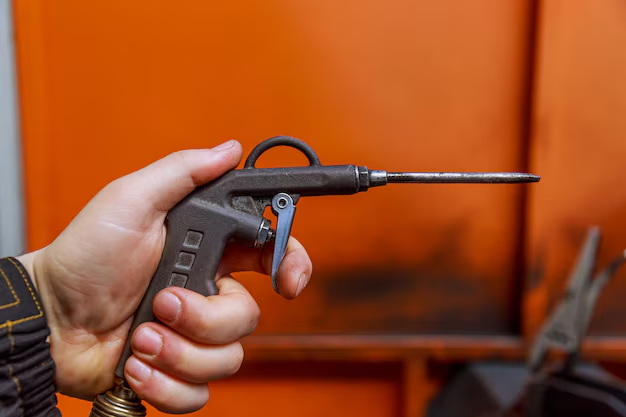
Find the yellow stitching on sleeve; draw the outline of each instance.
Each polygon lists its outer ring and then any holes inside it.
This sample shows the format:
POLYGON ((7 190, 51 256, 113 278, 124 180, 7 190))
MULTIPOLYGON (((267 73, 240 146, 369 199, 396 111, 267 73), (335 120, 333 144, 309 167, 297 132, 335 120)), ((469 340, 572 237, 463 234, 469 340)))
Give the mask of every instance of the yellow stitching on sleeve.
POLYGON ((12 378, 16 385, 18 394, 20 394, 22 389, 21 384, 17 376, 13 376, 12 378))
POLYGON ((0 269, 0 273, 4 278, 15 300, 14 302, 0 306, 0 310, 3 309, 17 305, 21 302, 15 291, 10 281, 1 267, 0 269))
POLYGON ((12 365, 8 365, 9 374, 8 376, 15 382, 18 394, 20 393, 22 388, 20 383, 19 378, 14 375, 14 371, 12 365))
MULTIPOLYGON (((22 389, 21 384, 19 380, 15 375, 14 377, 14 371, 12 366, 10 365, 8 365, 9 371, 9 378, 11 378, 14 382, 16 386, 18 396, 20 394, 22 389)), ((24 412, 22 407, 22 416, 24 416, 24 412)))
POLYGON ((17 268, 26 285, 31 295, 31 296, 37 307, 39 312, 41 312, 41 308, 37 299, 27 278, 24 273, 23 269, 14 261, 10 258, 7 259, 17 268))
POLYGON ((10 343, 10 353, 11 355, 14 351, 15 345, 15 340, 13 335, 12 334, 12 323, 9 319, 6 323, 8 327, 8 335, 7 333, 10 343))
MULTIPOLYGON (((30 293, 32 298, 36 305, 39 312, 39 314, 17 320, 10 322, 14 325, 34 319, 38 318, 43 316, 43 312, 39 303, 35 296, 31 286, 23 272, 22 268, 15 263, 11 258, 7 258, 18 270, 24 281, 30 293)), ((7 326, 7 323, 5 323, 0 325, 0 328, 3 328, 7 326)))

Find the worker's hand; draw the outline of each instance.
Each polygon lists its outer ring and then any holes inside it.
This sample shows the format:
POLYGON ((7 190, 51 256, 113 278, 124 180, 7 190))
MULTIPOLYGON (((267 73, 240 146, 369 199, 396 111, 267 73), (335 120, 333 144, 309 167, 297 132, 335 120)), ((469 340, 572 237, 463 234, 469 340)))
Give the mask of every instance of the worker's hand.
MULTIPOLYGON (((167 212, 196 187, 209 182, 238 165, 242 152, 239 142, 231 141, 210 150, 183 151, 168 156, 143 169, 110 183, 87 205, 56 240, 46 248, 19 258, 31 274, 42 300, 51 330, 51 351, 57 368, 56 379, 58 390, 64 394, 90 400, 113 385, 115 368, 126 340, 134 313, 159 263, 166 235, 164 224, 167 212)), ((192 412, 204 406, 209 397, 207 382, 234 374, 242 364, 243 352, 238 340, 255 330, 260 312, 250 293, 228 273, 245 270, 267 273, 271 260, 269 251, 227 249, 217 277, 219 295, 209 298, 181 288, 168 288, 158 294, 153 303, 154 313, 163 324, 147 323, 139 327, 132 337, 133 356, 126 362, 125 375, 130 385, 143 400, 168 413, 192 412)), ((295 239, 291 239, 277 277, 280 293, 286 298, 295 298, 308 282, 312 267, 306 251, 295 239)))

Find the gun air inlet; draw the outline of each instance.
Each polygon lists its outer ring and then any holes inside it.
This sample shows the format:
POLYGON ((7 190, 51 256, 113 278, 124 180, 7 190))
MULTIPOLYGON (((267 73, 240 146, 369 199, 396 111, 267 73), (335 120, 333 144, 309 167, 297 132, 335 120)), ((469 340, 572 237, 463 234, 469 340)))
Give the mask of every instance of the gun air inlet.
POLYGON ((116 378, 115 387, 105 393, 98 395, 94 401, 90 417, 145 417, 147 412, 141 401, 124 380, 120 378, 116 378))

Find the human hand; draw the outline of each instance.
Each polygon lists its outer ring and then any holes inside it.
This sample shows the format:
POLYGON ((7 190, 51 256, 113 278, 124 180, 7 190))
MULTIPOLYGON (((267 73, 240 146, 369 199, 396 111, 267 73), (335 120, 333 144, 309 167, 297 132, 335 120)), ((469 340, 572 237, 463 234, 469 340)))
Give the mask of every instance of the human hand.
MULTIPOLYGON (((128 336, 134 313, 158 265, 164 245, 166 232, 164 222, 168 211, 196 187, 209 182, 237 166, 243 154, 239 143, 231 141, 210 150, 193 150, 174 153, 136 172, 112 182, 90 201, 56 240, 44 249, 18 257, 31 274, 41 298, 51 331, 50 340, 52 355, 56 365, 56 384, 60 393, 90 400, 113 385, 114 370, 128 336)), ((134 353, 126 363, 125 376, 132 389, 144 400, 163 412, 186 413, 202 408, 208 400, 208 382, 236 373, 243 359, 243 349, 238 341, 256 328, 259 316, 258 306, 245 288, 228 274, 244 270, 267 273, 271 264, 271 252, 227 247, 216 278, 220 294, 209 298, 179 287, 164 289, 154 298, 153 307, 155 315, 165 324, 145 323, 136 330, 131 340, 134 353)), ((311 262, 304 248, 292 237, 276 278, 282 296, 289 299, 296 297, 307 283, 312 271, 311 262)))

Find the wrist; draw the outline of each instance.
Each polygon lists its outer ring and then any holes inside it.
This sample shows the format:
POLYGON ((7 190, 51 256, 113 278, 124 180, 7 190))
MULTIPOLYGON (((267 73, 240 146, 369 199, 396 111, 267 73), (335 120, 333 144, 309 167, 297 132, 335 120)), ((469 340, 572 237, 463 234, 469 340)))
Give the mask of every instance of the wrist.
POLYGON ((42 249, 36 251, 23 254, 15 257, 22 265, 30 278, 35 290, 41 296, 40 292, 40 287, 37 275, 35 271, 35 261, 40 252, 44 250, 42 249))
POLYGON ((44 254, 45 248, 43 248, 38 250, 20 255, 21 256, 14 257, 22 266, 31 282, 35 293, 41 304, 41 306, 46 316, 50 334, 47 340, 52 344, 53 335, 55 326, 54 311, 50 306, 49 292, 45 280, 45 268, 41 267, 45 257, 44 254))

